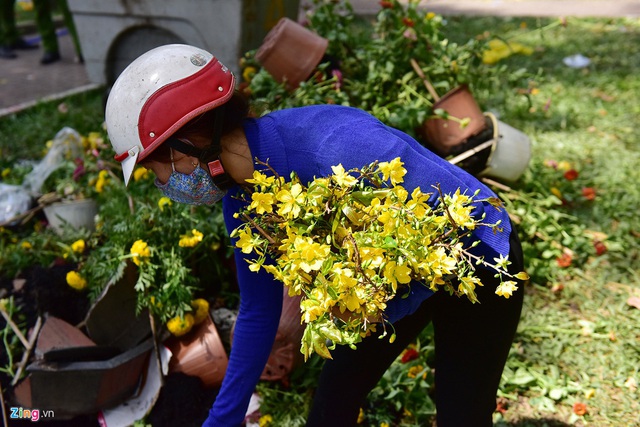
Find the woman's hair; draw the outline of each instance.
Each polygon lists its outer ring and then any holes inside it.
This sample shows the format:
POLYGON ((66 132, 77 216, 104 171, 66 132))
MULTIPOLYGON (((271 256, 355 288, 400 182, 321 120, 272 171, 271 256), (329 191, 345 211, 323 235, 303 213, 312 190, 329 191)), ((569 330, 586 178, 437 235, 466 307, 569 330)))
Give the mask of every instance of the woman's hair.
MULTIPOLYGON (((222 136, 241 127, 243 122, 249 115, 249 102, 246 96, 236 90, 231 97, 224 105, 224 111, 222 131, 222 136)), ((173 137, 191 140, 193 136, 213 135, 216 112, 218 108, 208 111, 196 117, 185 124, 173 134, 173 137)), ((144 159, 141 163, 148 159, 160 162, 170 162, 170 149, 167 143, 163 143, 144 159)))

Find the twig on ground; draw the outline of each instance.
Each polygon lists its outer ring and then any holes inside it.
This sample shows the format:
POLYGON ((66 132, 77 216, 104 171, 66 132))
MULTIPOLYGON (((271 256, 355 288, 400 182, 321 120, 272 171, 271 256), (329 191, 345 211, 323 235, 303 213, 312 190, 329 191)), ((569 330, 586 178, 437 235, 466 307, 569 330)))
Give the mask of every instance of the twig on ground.
POLYGON ((32 351, 34 347, 42 325, 42 318, 43 317, 39 316, 35 324, 28 342, 28 344, 21 361, 18 366, 16 373, 11 383, 12 387, 16 384, 20 378, 21 374, 29 360, 32 351))

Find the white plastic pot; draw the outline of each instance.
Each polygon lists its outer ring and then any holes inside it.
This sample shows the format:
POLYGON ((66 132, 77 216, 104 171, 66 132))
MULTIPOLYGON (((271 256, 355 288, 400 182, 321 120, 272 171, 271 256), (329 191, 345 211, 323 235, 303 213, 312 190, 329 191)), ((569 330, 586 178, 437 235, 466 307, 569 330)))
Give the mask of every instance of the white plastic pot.
POLYGON ((531 155, 531 142, 529 137, 522 132, 500 121, 492 113, 485 113, 491 120, 493 124, 493 138, 494 142, 491 153, 487 161, 486 169, 482 171, 479 175, 510 181, 516 181, 525 171, 528 166, 531 155))
POLYGON ((54 203, 43 208, 46 217, 51 227, 60 235, 66 226, 70 226, 76 229, 84 228, 91 231, 95 230, 95 217, 99 211, 95 200, 91 199, 80 199, 78 200, 66 201, 54 203))

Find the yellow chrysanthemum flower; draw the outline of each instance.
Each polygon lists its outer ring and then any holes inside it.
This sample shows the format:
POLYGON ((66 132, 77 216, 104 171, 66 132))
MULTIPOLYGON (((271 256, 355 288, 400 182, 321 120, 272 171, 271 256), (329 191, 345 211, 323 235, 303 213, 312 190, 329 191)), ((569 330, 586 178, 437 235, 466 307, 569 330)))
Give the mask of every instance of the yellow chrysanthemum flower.
POLYGON ((82 239, 81 239, 72 243, 71 246, 72 251, 76 253, 83 253, 86 245, 84 240, 82 239))
POLYGON ((194 310, 194 320, 195 324, 199 324, 207 318, 209 314, 209 305, 208 301, 202 298, 199 298, 192 301, 191 305, 194 310))
POLYGON ((267 414, 260 417, 258 422, 259 426, 260 427, 265 427, 269 426, 273 422, 273 418, 271 415, 267 414))
POLYGON ((256 68, 251 66, 247 66, 243 71, 242 74, 243 79, 247 82, 251 82, 252 79, 257 72, 256 68))
POLYGON ((164 196, 159 199, 158 204, 160 211, 164 211, 164 208, 167 206, 172 206, 172 202, 170 198, 165 196, 164 196))
POLYGON ((82 290, 86 288, 87 284, 86 280, 76 271, 71 271, 67 273, 66 278, 67 284, 71 287, 77 290, 82 290))
POLYGON ((132 260, 138 267, 141 263, 146 261, 151 255, 151 250, 147 243, 142 240, 138 240, 133 243, 130 252, 133 256, 132 260))
POLYGON ((32 245, 31 243, 27 241, 23 241, 21 244, 21 248, 27 250, 28 250, 32 249, 32 245))
POLYGON ((134 181, 138 181, 141 180, 146 179, 151 176, 151 172, 146 168, 142 166, 140 166, 135 169, 133 173, 133 177, 134 181))
POLYGON ((98 175, 98 178, 95 184, 95 188, 96 192, 101 193, 104 191, 104 187, 109 183, 108 175, 108 171, 104 170, 101 170, 98 175))
POLYGON ((189 314, 185 314, 184 317, 177 316, 171 319, 167 323, 167 327, 170 332, 175 336, 182 336, 189 332, 193 327, 194 323, 194 319, 193 315, 189 314))
POLYGON ((196 229, 192 229, 190 234, 181 235, 179 242, 179 247, 195 247, 198 243, 202 241, 204 235, 196 229))

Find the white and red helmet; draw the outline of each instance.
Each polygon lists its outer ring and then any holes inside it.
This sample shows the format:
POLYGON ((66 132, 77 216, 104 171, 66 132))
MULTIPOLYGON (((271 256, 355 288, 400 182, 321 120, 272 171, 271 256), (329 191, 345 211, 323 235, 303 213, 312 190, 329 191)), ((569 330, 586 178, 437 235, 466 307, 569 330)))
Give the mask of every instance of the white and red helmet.
POLYGON ((121 162, 126 186, 130 178, 136 164, 151 153, 177 130, 192 119, 227 102, 232 95, 235 87, 235 79, 232 73, 211 54, 197 47, 179 44, 172 44, 155 48, 138 57, 120 74, 109 93, 105 113, 106 126, 109 137, 116 154, 115 159, 121 162))

